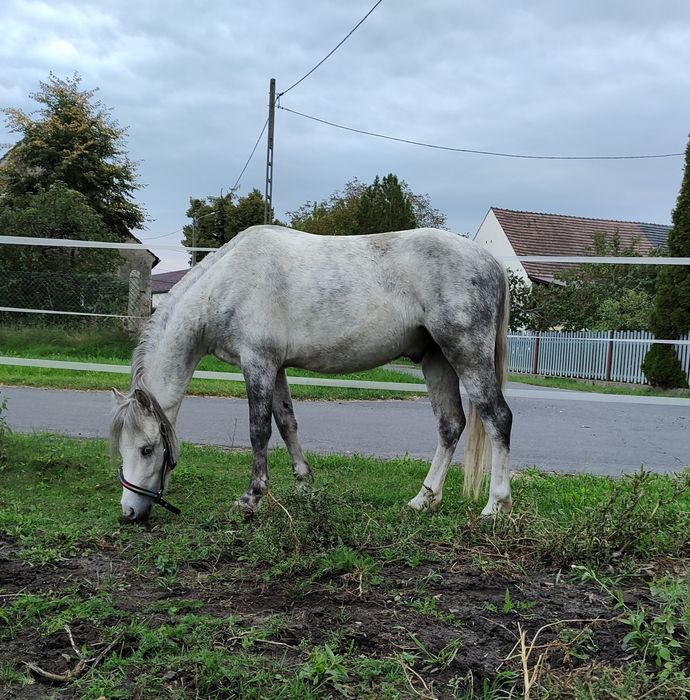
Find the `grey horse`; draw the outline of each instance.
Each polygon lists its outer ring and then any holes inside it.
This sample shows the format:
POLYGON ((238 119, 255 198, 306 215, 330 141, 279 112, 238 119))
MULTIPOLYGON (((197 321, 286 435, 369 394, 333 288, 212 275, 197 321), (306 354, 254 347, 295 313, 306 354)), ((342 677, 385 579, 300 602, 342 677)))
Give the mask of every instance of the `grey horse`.
POLYGON ((460 379, 470 400, 468 437, 464 462, 466 495, 478 497, 485 468, 491 465, 489 496, 483 515, 511 509, 508 463, 512 415, 503 395, 510 290, 504 268, 488 251, 463 237, 432 228, 359 236, 319 236, 275 226, 256 226, 246 230, 193 268, 173 289, 149 321, 133 354, 131 388, 126 395, 115 392, 117 402, 111 427, 111 446, 121 454, 122 517, 134 521, 146 519, 155 501, 174 510, 161 496, 180 452, 174 426, 180 405, 196 366, 207 353, 240 366, 246 382, 253 458, 250 485, 238 502, 242 509, 253 513, 268 488, 267 451, 273 417, 288 450, 299 486, 310 480, 310 470, 299 441, 285 367, 295 367, 326 373, 362 371, 404 356, 421 363, 438 429, 438 446, 421 489, 408 505, 415 510, 435 509, 441 502, 445 476, 466 421, 458 383, 460 379))

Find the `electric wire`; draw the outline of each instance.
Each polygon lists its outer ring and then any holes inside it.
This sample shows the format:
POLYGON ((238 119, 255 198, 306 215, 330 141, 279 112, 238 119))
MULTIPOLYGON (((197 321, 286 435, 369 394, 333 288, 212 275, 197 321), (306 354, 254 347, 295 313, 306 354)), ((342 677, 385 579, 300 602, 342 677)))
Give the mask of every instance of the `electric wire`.
POLYGON ((252 159, 254 155, 268 124, 268 118, 267 118, 254 145, 250 154, 235 183, 231 189, 231 192, 234 192, 237 188, 243 175, 252 159))
POLYGON ((523 154, 453 147, 435 144, 397 137, 347 126, 306 114, 281 105, 277 105, 279 109, 328 126, 347 131, 379 138, 438 150, 517 159, 586 161, 591 160, 626 160, 657 159, 684 156, 684 153, 646 154, 640 155, 605 156, 559 156, 523 154))
POLYGON ((287 93, 302 82, 314 72, 331 56, 342 46, 345 42, 363 23, 374 11, 383 0, 378 0, 365 15, 341 41, 322 59, 317 64, 298 80, 283 91, 278 94, 276 98, 279 98, 287 93))
POLYGON ((147 238, 145 239, 142 237, 141 239, 142 243, 146 243, 150 241, 156 240, 170 236, 183 231, 183 228, 178 228, 172 232, 147 238))

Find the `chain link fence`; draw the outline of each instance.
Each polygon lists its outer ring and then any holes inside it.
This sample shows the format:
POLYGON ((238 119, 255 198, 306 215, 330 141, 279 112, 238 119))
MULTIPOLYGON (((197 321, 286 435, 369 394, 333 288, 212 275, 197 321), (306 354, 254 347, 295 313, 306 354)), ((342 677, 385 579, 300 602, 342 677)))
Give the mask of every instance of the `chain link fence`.
POLYGON ((22 310, 0 312, 0 321, 14 323, 20 322, 33 323, 40 319, 41 324, 72 325, 87 322, 94 317, 75 315, 80 314, 127 316, 148 316, 150 308, 150 299, 145 299, 141 285, 138 271, 132 271, 128 279, 113 273, 34 271, 23 271, 0 268, 0 306, 22 310), (64 313, 32 313, 32 310, 48 312, 54 311, 64 313))

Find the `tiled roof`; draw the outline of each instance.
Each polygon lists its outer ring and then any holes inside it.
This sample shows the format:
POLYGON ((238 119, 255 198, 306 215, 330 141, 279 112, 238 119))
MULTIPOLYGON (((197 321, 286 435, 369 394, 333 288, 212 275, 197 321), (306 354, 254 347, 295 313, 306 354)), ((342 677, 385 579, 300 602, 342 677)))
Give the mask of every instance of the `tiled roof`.
MULTIPOLYGON (((586 255, 592 253, 594 233, 604 232, 608 235, 618 232, 622 246, 628 246, 635 242, 640 255, 646 255, 659 246, 665 244, 670 227, 665 225, 589 218, 491 208, 517 255, 586 255)), ((524 262, 523 266, 531 279, 542 281, 553 281, 555 272, 569 268, 568 264, 524 262)))
POLYGON ((156 274, 151 276, 151 286, 152 294, 157 294, 166 293, 178 282, 182 279, 189 270, 185 269, 186 270, 180 270, 167 272, 156 274))

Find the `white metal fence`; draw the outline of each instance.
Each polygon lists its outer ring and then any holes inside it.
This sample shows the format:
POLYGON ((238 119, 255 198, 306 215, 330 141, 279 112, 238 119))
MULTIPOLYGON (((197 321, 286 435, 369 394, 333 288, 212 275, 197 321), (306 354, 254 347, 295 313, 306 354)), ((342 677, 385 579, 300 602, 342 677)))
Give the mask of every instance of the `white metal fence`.
MULTIPOLYGON (((597 332, 544 332, 536 334, 510 334, 508 346, 508 367, 511 372, 586 379, 635 383, 647 383, 641 367, 644 358, 655 339, 651 333, 640 331, 601 331, 597 332)), ((683 369, 690 380, 690 333, 673 345, 683 369)))

